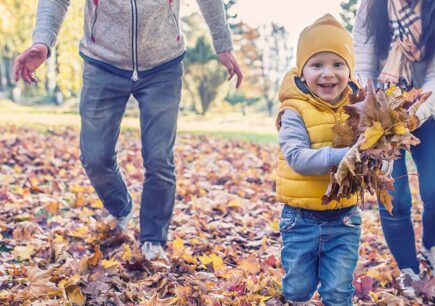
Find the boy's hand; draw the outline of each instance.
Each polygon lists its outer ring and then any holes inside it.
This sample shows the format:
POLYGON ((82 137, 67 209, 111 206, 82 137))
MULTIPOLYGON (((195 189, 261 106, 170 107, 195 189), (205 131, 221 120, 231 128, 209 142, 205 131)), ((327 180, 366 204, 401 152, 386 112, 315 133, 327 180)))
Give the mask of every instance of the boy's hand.
POLYGON ((37 43, 31 47, 26 50, 15 59, 14 63, 13 72, 13 77, 17 83, 21 77, 26 83, 30 84, 37 81, 33 76, 33 72, 47 59, 48 55, 48 48, 46 45, 37 43))

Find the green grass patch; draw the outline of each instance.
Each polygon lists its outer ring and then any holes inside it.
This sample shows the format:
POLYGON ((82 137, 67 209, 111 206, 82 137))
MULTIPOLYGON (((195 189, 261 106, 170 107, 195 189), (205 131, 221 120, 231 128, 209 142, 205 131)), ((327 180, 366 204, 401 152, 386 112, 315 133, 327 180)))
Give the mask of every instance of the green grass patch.
POLYGON ((271 134, 267 134, 253 133, 238 131, 216 131, 194 130, 181 130, 178 134, 187 134, 206 135, 218 138, 234 140, 239 140, 251 142, 261 144, 276 144, 278 140, 277 135, 271 134))

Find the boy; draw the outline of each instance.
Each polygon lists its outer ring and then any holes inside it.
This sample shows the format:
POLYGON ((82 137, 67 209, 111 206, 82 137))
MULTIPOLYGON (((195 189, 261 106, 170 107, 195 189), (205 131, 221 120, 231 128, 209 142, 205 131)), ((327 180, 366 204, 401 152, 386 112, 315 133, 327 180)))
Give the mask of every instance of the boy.
POLYGON ((357 263, 361 220, 358 209, 356 196, 322 205, 321 200, 329 183, 329 174, 331 166, 338 165, 349 148, 332 148, 332 142, 334 137, 331 126, 346 119, 343 107, 349 100, 348 95, 359 88, 351 79, 354 68, 354 55, 351 36, 338 21, 328 14, 314 22, 300 33, 297 49, 296 67, 286 75, 281 86, 279 96, 281 103, 277 121, 281 151, 278 164, 276 187, 278 201, 285 203, 281 216, 280 227, 283 244, 281 255, 285 273, 282 280, 283 296, 295 305, 304 305, 308 303, 320 283, 319 292, 325 305, 352 305, 352 298, 354 290, 352 283, 354 269, 357 263))

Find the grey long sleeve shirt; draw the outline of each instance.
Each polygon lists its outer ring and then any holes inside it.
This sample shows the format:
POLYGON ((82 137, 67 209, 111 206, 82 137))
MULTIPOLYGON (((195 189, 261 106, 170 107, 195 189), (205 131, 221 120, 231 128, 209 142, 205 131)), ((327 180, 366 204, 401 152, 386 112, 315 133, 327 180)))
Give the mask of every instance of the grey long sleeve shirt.
MULTIPOLYGON (((146 71, 150 70, 175 60, 180 61, 185 51, 185 46, 179 20, 180 6, 180 0, 165 0, 160 1, 148 0, 86 0, 84 19, 84 36, 80 44, 80 52, 85 59, 104 63, 124 73, 146 71)), ((39 0, 35 29, 33 35, 33 43, 41 43, 53 48, 59 31, 71 0, 39 0)), ((203 16, 210 30, 216 52, 230 51, 233 49, 230 32, 222 0, 197 0, 203 16)))
POLYGON ((305 176, 310 176, 323 175, 329 173, 331 166, 338 165, 349 148, 335 148, 328 146, 317 149, 312 149, 308 133, 302 119, 298 113, 292 110, 286 109, 281 118, 281 127, 279 131, 279 142, 284 157, 292 169, 298 173, 305 176))

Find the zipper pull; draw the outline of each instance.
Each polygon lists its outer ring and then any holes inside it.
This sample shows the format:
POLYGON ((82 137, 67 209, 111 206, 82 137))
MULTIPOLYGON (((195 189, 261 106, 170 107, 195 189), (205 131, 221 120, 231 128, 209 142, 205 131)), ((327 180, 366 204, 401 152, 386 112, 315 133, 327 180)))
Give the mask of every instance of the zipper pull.
POLYGON ((139 80, 139 78, 137 70, 135 69, 133 72, 131 79, 131 80, 135 82, 139 80))

